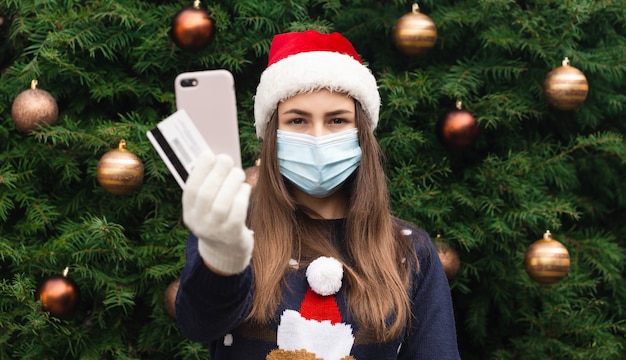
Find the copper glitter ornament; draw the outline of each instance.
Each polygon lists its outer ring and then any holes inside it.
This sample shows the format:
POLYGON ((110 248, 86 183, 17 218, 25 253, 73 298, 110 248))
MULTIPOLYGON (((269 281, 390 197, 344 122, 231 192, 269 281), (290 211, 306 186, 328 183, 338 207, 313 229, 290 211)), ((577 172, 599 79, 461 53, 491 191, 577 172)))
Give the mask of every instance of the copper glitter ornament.
POLYGON ((245 169, 245 173, 246 177, 245 182, 251 185, 253 189, 256 185, 258 178, 259 169, 260 163, 260 159, 257 159, 254 165, 245 169))
POLYGON ((166 311, 172 319, 176 319, 176 313, 175 304, 176 296, 180 283, 180 278, 177 278, 169 284, 165 291, 164 296, 164 304, 166 311))
POLYGON ((48 277, 41 282, 35 293, 35 301, 41 300, 42 306, 42 310, 50 313, 50 315, 60 318, 65 318, 72 314, 78 306, 80 298, 80 292, 78 286, 75 281, 68 276, 69 269, 65 268, 62 275, 53 275, 48 277))
POLYGON ((547 230, 542 239, 536 241, 529 246, 525 255, 524 264, 525 269, 529 276, 535 281, 542 284, 552 284, 558 282, 568 274, 570 267, 570 256, 566 247, 558 241, 551 238, 551 232, 547 230))
POLYGON ((97 167, 97 179, 100 185, 109 193, 117 195, 130 194, 142 184, 144 173, 144 166, 140 158, 126 149, 126 141, 122 139, 119 144, 118 148, 111 150, 103 155, 99 161, 97 167))
POLYGON ((192 7, 181 10, 172 18, 170 34, 175 44, 183 50, 195 52, 207 47, 213 40, 216 32, 215 23, 208 13, 200 8, 200 1, 196 0, 192 7))
POLYGON ((37 129, 38 126, 45 126, 54 125, 58 118, 58 106, 54 98, 47 91, 37 88, 38 80, 32 80, 30 89, 22 91, 13 101, 11 112, 12 118, 17 129, 22 132, 29 132, 37 129))
POLYGON ((437 252, 447 278, 449 280, 453 279, 457 275, 460 268, 460 258, 457 250, 452 246, 446 242, 439 239, 439 236, 436 237, 438 238, 435 242, 437 252))
POLYGON ((562 66, 556 68, 549 72, 544 80, 543 86, 544 94, 549 104, 556 109, 568 111, 577 109, 585 100, 588 94, 589 88, 587 80, 584 74, 578 69, 570 65, 569 59, 566 56, 562 62, 562 66))
POLYGON ((452 148, 465 148, 475 144, 479 137, 480 129, 476 120, 470 112, 462 108, 462 103, 458 100, 456 104, 456 109, 450 111, 443 115, 438 121, 436 125, 436 135, 442 143, 452 148))
POLYGON ((412 11, 399 18, 394 25, 392 32, 392 38, 397 49, 406 55, 411 56, 423 55, 433 48, 437 40, 437 29, 435 24, 431 18, 420 12, 418 4, 414 3, 412 6, 412 11))

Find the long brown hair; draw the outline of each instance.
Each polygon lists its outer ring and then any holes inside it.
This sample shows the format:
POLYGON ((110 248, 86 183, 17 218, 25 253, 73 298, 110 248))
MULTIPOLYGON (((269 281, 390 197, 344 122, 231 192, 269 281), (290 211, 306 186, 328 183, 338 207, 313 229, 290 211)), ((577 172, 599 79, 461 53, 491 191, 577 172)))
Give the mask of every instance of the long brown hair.
POLYGON ((381 151, 368 123, 360 104, 356 103, 356 121, 362 153, 360 166, 345 185, 348 195, 348 207, 343 252, 331 243, 325 229, 318 226, 320 222, 311 221, 304 213, 291 194, 288 182, 284 181, 279 169, 276 143, 277 115, 272 116, 264 135, 260 153, 260 165, 257 183, 251 197, 249 224, 255 235, 255 244, 252 260, 254 275, 254 297, 250 320, 265 324, 273 317, 281 297, 281 283, 286 272, 290 271, 289 260, 301 257, 305 261, 322 255, 335 257, 343 263, 347 302, 360 327, 373 331, 381 342, 400 335, 411 315, 408 291, 411 267, 418 266, 414 251, 407 237, 402 235, 391 214, 381 151))

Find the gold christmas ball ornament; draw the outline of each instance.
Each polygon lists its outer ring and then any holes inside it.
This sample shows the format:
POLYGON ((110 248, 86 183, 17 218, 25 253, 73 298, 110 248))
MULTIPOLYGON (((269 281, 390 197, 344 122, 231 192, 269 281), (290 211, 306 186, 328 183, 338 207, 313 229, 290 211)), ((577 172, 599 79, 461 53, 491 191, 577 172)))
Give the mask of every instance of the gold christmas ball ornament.
POLYGON ((425 54, 434 46, 437 40, 437 29, 435 24, 431 18, 420 12, 418 4, 415 2, 412 6, 412 11, 399 18, 394 25, 392 32, 392 38, 395 45, 399 51, 408 56, 416 56, 425 54))
POLYGON ((558 282, 568 274, 570 267, 570 256, 566 247, 557 240, 552 239, 550 231, 546 231, 542 238, 531 244, 527 250, 524 261, 524 267, 530 278, 539 283, 544 284, 553 284, 558 282))
POLYGON ((436 135, 443 144, 452 148, 465 148, 475 144, 479 137, 480 129, 476 120, 470 112, 462 108, 462 103, 458 100, 456 104, 456 109, 449 111, 440 117, 436 125, 436 135))
POLYGON ((175 304, 176 296, 179 286, 180 282, 180 278, 177 278, 169 284, 165 291, 164 298, 164 304, 166 311, 172 319, 176 319, 176 313, 175 304))
POLYGON ((30 89, 22 91, 14 100, 12 104, 11 115, 17 129, 22 132, 26 133, 37 129, 38 126, 45 126, 54 125, 58 118, 58 106, 55 99, 47 91, 37 88, 38 80, 32 80, 30 89))
POLYGON ((549 104, 556 109, 568 111, 577 109, 585 100, 588 94, 589 88, 587 80, 584 74, 578 69, 570 65, 569 59, 566 56, 562 62, 562 66, 556 68, 549 72, 544 80, 543 86, 544 94, 549 104))
POLYGON ((53 275, 48 277, 41 282, 37 288, 35 294, 35 301, 41 300, 42 306, 42 310, 50 313, 50 315, 60 318, 65 318, 72 314, 76 309, 79 303, 80 297, 80 292, 78 286, 75 281, 68 276, 69 269, 65 268, 62 275, 53 275))
POLYGON ((97 166, 97 179, 100 185, 107 191, 112 194, 119 195, 130 194, 142 184, 144 173, 144 166, 140 158, 126 149, 126 141, 122 138, 117 149, 110 150, 101 157, 97 166))
POLYGON ((460 259, 458 251, 452 246, 446 242, 439 239, 439 235, 435 243, 438 255, 443 267, 445 273, 448 280, 455 278, 458 273, 460 266, 460 259))
POLYGON ((172 39, 177 46, 183 50, 195 52, 204 48, 212 42, 215 36, 216 30, 215 23, 208 13, 200 8, 200 1, 196 0, 192 7, 181 10, 172 18, 170 33, 172 39))

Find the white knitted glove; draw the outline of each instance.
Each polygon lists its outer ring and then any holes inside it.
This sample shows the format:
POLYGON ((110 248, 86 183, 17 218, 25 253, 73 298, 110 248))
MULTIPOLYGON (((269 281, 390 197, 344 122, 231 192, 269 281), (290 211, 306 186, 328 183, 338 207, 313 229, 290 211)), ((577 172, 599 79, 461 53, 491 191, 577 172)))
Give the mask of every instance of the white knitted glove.
POLYGON ((233 274, 240 273, 249 265, 254 241, 252 231, 247 228, 245 224, 251 187, 245 181, 245 174, 243 170, 235 166, 231 157, 227 155, 215 155, 208 149, 196 161, 195 165, 186 182, 182 196, 183 220, 192 233, 198 237, 198 251, 205 263, 211 268, 223 274, 233 274))

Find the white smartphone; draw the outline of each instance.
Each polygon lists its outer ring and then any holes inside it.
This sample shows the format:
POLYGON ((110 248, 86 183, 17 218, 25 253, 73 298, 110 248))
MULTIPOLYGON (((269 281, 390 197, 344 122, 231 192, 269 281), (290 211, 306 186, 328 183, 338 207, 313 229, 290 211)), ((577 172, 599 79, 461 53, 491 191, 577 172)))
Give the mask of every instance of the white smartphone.
POLYGON ((180 73, 175 80, 175 87, 176 105, 178 110, 185 110, 212 151, 216 154, 227 154, 231 156, 237 166, 241 167, 241 158, 235 87, 233 75, 227 70, 222 69, 180 73))
POLYGON ((155 128, 148 131, 147 136, 182 189, 188 175, 193 167, 195 160, 207 147, 217 154, 227 154, 231 156, 236 166, 242 168, 234 78, 228 70, 219 69, 202 71, 181 73, 175 79, 174 85, 177 111, 161 122, 155 128))

